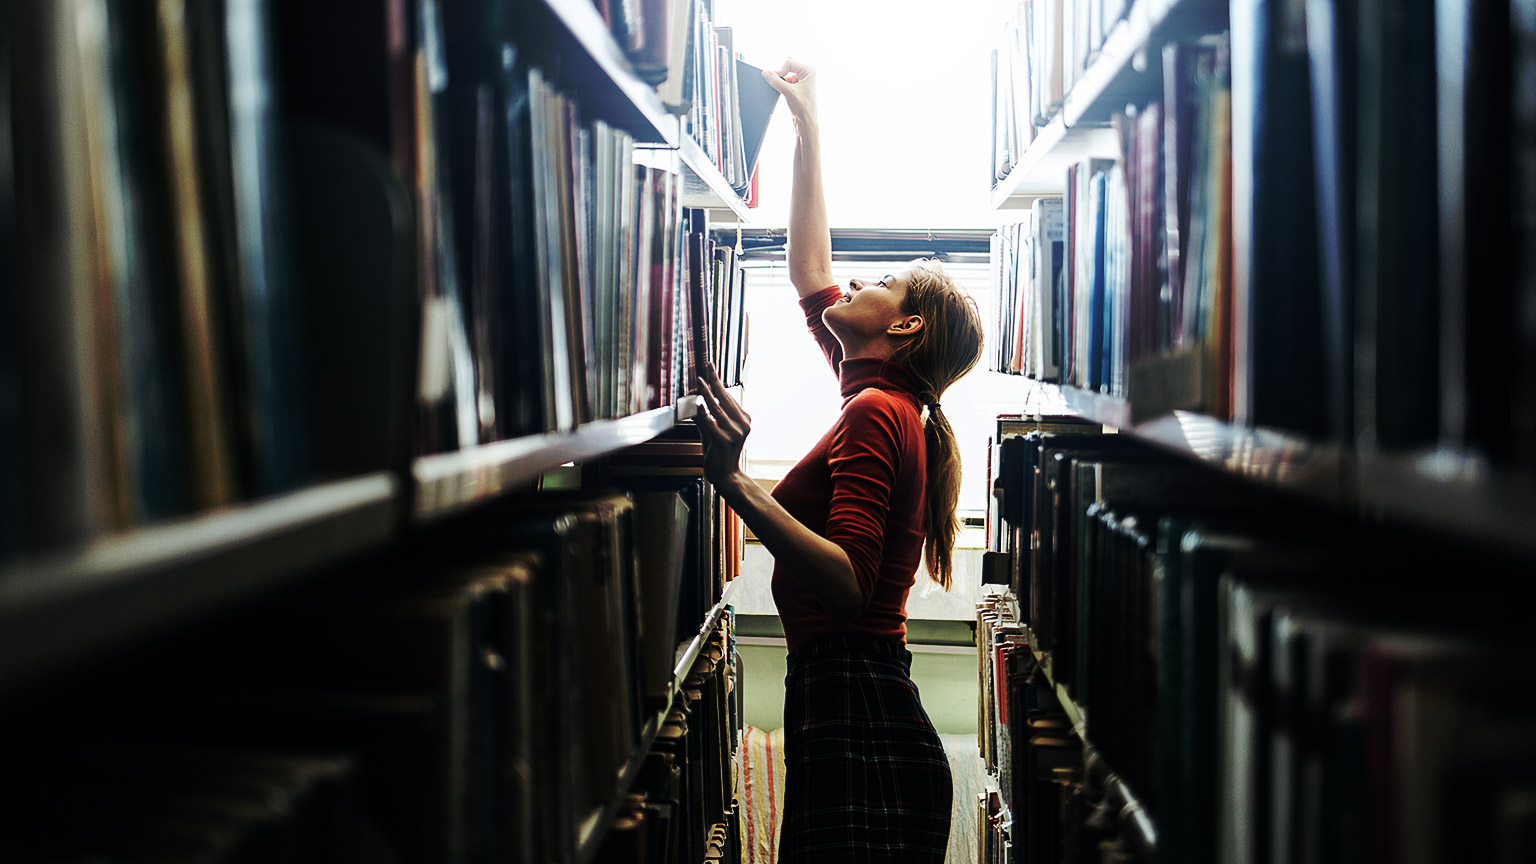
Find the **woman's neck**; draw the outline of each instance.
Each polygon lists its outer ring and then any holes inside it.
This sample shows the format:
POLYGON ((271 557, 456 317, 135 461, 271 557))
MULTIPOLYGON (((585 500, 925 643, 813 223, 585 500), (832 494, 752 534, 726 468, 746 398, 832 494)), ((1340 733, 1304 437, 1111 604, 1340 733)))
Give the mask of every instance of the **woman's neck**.
POLYGON ((851 359, 870 358, 888 360, 893 356, 894 347, 890 340, 885 338, 874 339, 861 343, 857 343, 838 337, 843 346, 844 359, 851 359))

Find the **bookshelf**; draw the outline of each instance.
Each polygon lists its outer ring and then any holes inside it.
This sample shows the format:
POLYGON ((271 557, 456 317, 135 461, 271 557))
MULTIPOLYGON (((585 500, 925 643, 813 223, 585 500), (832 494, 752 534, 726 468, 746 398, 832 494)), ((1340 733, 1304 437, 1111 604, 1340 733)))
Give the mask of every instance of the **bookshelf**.
POLYGON ((589 423, 569 432, 530 436, 419 458, 413 463, 413 519, 420 525, 437 521, 468 508, 520 490, 545 472, 570 462, 593 458, 652 439, 693 415, 698 397, 689 396, 674 405, 618 419, 589 423))
MULTIPOLYGON (((0 704, 41 753, 72 740, 54 727, 93 720, 114 696, 73 684, 112 676, 102 691, 145 686, 146 726, 169 725, 180 704, 244 699, 338 762, 337 786, 350 796, 363 762, 387 784, 408 776, 446 794, 411 793, 405 820, 375 800, 318 831, 295 828, 293 851, 341 861, 329 829, 381 824, 380 854, 412 860, 593 860, 628 802, 665 714, 641 722, 640 653, 676 668, 645 674, 675 702, 694 664, 712 662, 735 582, 715 598, 722 565, 699 549, 717 537, 722 560, 728 523, 659 523, 699 541, 658 564, 637 549, 633 499, 593 488, 536 496, 539 476, 680 431, 699 411, 690 381, 694 347, 707 332, 740 372, 744 344, 724 348, 727 288, 704 322, 691 309, 734 258, 686 260, 684 239, 704 236, 710 213, 747 218, 746 205, 632 65, 591 0, 349 3, 315 19, 300 2, 143 6, 32 4, 0 13, 0 78, 47 78, 46 97, 0 106, 0 446, 51 471, 0 484, 0 704), (69 198, 54 223, 60 250, 81 260, 66 278, 16 264, 11 227, 29 201, 69 198), (144 379, 176 397, 207 384, 206 411, 143 396, 115 338, 162 316, 148 348, 207 335, 206 353, 172 353, 144 379), (50 450, 43 421, 24 428, 8 387, 19 380, 28 394, 79 389, 72 439, 50 450), (170 453, 197 432, 230 479, 220 486, 179 462, 167 470, 125 443, 164 439, 170 453), (344 281, 334 304, 240 304, 268 286, 243 284, 249 257, 294 291, 344 281), (536 742, 602 752, 624 770, 583 788, 570 753, 510 770, 511 753, 532 757, 536 742), (649 611, 686 599, 678 634, 640 633, 636 583, 668 573, 676 597, 653 591, 649 611), (38 362, 16 335, 38 323, 100 337, 90 356, 71 345, 38 362), (563 665, 630 690, 629 715, 539 666, 557 653, 563 665), (268 201, 234 203, 224 175, 260 178, 262 194, 309 215, 318 201, 326 215, 305 223, 268 201), (163 235, 213 223, 230 233, 206 244, 211 263, 173 260, 190 246, 163 235), (17 510, 47 484, 80 481, 45 516, 78 516, 62 526, 17 510), (326 642, 336 631, 356 645, 405 647, 406 653, 348 669, 350 647, 326 642), (107 235, 165 267, 125 276, 107 235), (299 371, 290 377, 258 349, 257 327, 299 371), (46 182, 13 185, 12 145, 46 182), (94 149, 49 152, 85 126, 88 113, 94 149), (174 197, 166 173, 219 187, 174 197), (158 512, 137 500, 168 488, 181 496, 158 512), (563 822, 542 834, 514 828, 553 812, 563 822), (282 392, 284 415, 252 394, 260 384, 282 392), (486 746, 471 768, 455 757, 471 738, 486 746), (263 174, 282 159, 285 153, 306 172, 263 174), (602 591, 600 613, 566 597, 602 591), (119 193, 151 204, 106 211, 119 193), (603 723, 640 740, 626 753, 603 723), (379 728, 405 747, 371 749, 379 728), (280 250, 285 226, 303 239, 280 250), (63 299, 22 305, 17 294, 63 299), (268 640, 273 619, 292 628, 268 640)), ((259 762, 283 746, 260 729, 220 716, 208 734, 259 762)), ((6 751, 0 761, 64 789, 100 778, 6 751)), ((11 861, 13 841, 50 858, 55 841, 5 838, 0 857, 11 861)), ((100 743, 111 760, 138 730, 100 743)), ((162 743, 193 748, 204 732, 185 732, 162 743)), ((40 795, 35 814, 58 815, 40 795)))
MULTIPOLYGON (((655 741, 665 716, 670 710, 670 706, 647 720, 637 748, 627 762, 618 780, 617 790, 612 801, 590 814, 581 824, 578 845, 578 863, 586 864, 592 860, 618 813, 621 802, 635 783, 647 755, 655 741)), ((706 638, 718 625, 730 601, 738 580, 727 583, 722 599, 710 610, 698 634, 688 645, 681 646, 669 698, 674 701, 681 691, 684 680, 697 660, 706 638)))
POLYGON ((1060 194, 1067 167, 1086 158, 1112 156, 1116 150, 1114 132, 1108 125, 1111 114, 1132 100, 1155 93, 1161 82, 1161 69, 1155 60, 1161 44, 1176 36, 1219 29, 1225 18, 1225 5, 1206 0, 1135 0, 1124 18, 1114 25, 1102 46, 1064 98, 1062 107, 1029 145, 1005 178, 995 184, 990 197, 994 209, 1027 208, 1036 197, 1060 194))
POLYGON ((381 473, 325 484, 269 499, 96 540, 80 551, 12 565, 0 573, 0 693, 24 681, 39 679, 76 660, 228 608, 261 593, 297 582, 323 568, 384 546, 397 535, 401 485, 395 475, 381 473))
POLYGON ((619 124, 631 130, 639 145, 656 145, 677 151, 685 171, 684 207, 731 213, 734 218, 746 221, 751 213, 742 198, 731 187, 700 146, 680 130, 680 118, 661 102, 654 90, 639 77, 605 25, 595 6, 587 0, 539 0, 538 5, 556 24, 559 33, 574 51, 562 51, 562 61, 579 64, 586 68, 584 95, 619 124))
MULTIPOLYGON (((1085 750, 1090 754, 1095 751, 1087 734, 1086 711, 1073 700, 1066 686, 1056 681, 1052 669, 1052 659, 1049 653, 1038 650, 1034 634, 1024 625, 1023 630, 1029 641, 1031 653, 1039 665, 1040 672, 1048 683, 1077 736, 1083 741, 1085 750)), ((1126 782, 1113 772, 1113 765, 1110 772, 1105 782, 1106 796, 1120 796, 1125 801, 1121 816, 1123 820, 1136 828, 1139 834, 1134 840, 1141 850, 1155 849, 1157 845, 1157 833, 1155 824, 1126 782)))
MULTIPOLYGON (((1117 16, 1053 116, 991 194, 995 209, 1030 209, 993 237, 1000 259, 997 371, 1051 379, 1032 385, 1093 426, 1044 430, 997 448, 1000 509, 991 548, 1009 566, 1017 653, 995 635, 998 663, 1054 693, 1084 750, 1132 778, 1156 824, 1128 860, 1355 860, 1424 850, 1424 860, 1453 861, 1461 853, 1397 839, 1405 833, 1476 845, 1501 828, 1496 809, 1441 799, 1428 771, 1464 770, 1479 783, 1487 776, 1457 742, 1397 735, 1430 718, 1485 716, 1492 729, 1531 724, 1531 713, 1502 696, 1530 693, 1531 681, 1504 659, 1532 650, 1528 627, 1502 615, 1536 556, 1536 460, 1532 460, 1533 375, 1507 358, 1530 356, 1536 330, 1509 322, 1536 299, 1530 253, 1504 242, 1535 201, 1527 184, 1509 195, 1488 177, 1527 179, 1536 128, 1518 73, 1536 54, 1533 19, 1485 12, 1476 3, 1354 5, 1068 0, 1067 6, 1117 16), (1344 781, 1393 791, 1395 798, 1350 809, 1328 784, 1344 781), (1359 752, 1318 746, 1344 729, 1359 752), (1095 147, 1087 135, 1108 125, 1122 137, 1095 147), (1439 184, 1397 185, 1392 178, 1433 175, 1439 184)), ((1033 19, 1029 62, 1051 57, 1047 18, 1033 19)), ((1104 836, 1101 818, 1058 820, 1078 839, 1104 836)), ((1004 81, 1001 59, 995 93, 1022 89, 1024 104, 1044 90, 1004 81)), ((1508 766, 1519 748, 1499 745, 1475 757, 1508 766)), ((1023 10, 1060 8, 1026 0, 1004 28, 1010 48, 1023 10)), ((1073 776, 1062 795, 1075 803, 1095 785, 1073 776)), ((1017 99, 998 103, 998 116, 1035 116, 1017 99)), ((993 165, 1010 153, 997 137, 993 165)))
POLYGON ((1134 423, 1131 404, 1125 400, 1069 386, 1041 384, 1055 392, 1074 413, 1177 454, 1277 490, 1368 519, 1393 519, 1526 555, 1536 555, 1536 486, 1525 478, 1498 469, 1485 459, 1447 450, 1412 453, 1368 453, 1312 440, 1280 430, 1250 428, 1192 411, 1177 411, 1134 423))

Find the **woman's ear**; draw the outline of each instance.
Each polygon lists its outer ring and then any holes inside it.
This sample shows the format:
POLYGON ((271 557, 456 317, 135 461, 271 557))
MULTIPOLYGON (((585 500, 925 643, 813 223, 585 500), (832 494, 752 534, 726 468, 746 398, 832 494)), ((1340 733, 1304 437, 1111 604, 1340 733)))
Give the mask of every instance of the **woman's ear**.
POLYGON ((912 336, 920 332, 924 325, 923 317, 916 315, 908 315, 891 324, 886 331, 888 335, 900 337, 912 336))

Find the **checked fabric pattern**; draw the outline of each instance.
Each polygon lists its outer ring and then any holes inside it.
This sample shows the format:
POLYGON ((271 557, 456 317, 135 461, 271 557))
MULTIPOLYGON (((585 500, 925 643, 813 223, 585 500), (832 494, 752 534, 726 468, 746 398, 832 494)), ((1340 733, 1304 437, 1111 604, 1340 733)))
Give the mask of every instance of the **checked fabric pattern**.
POLYGON ((910 678, 910 653, 898 642, 843 635, 819 641, 789 655, 785 710, 785 799, 778 860, 782 864, 931 864, 944 863, 950 826, 952 781, 946 753, 910 678))

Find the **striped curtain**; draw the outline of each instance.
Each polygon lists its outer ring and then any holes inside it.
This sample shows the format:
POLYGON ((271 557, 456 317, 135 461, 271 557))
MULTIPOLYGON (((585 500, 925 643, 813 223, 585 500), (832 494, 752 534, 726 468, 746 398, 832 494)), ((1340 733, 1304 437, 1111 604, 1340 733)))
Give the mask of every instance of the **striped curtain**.
POLYGON ((742 849, 741 864, 777 864, 777 839, 782 819, 782 794, 785 772, 783 753, 784 731, 780 729, 768 732, 747 724, 742 734, 742 744, 737 762, 737 795, 742 804, 742 849))

